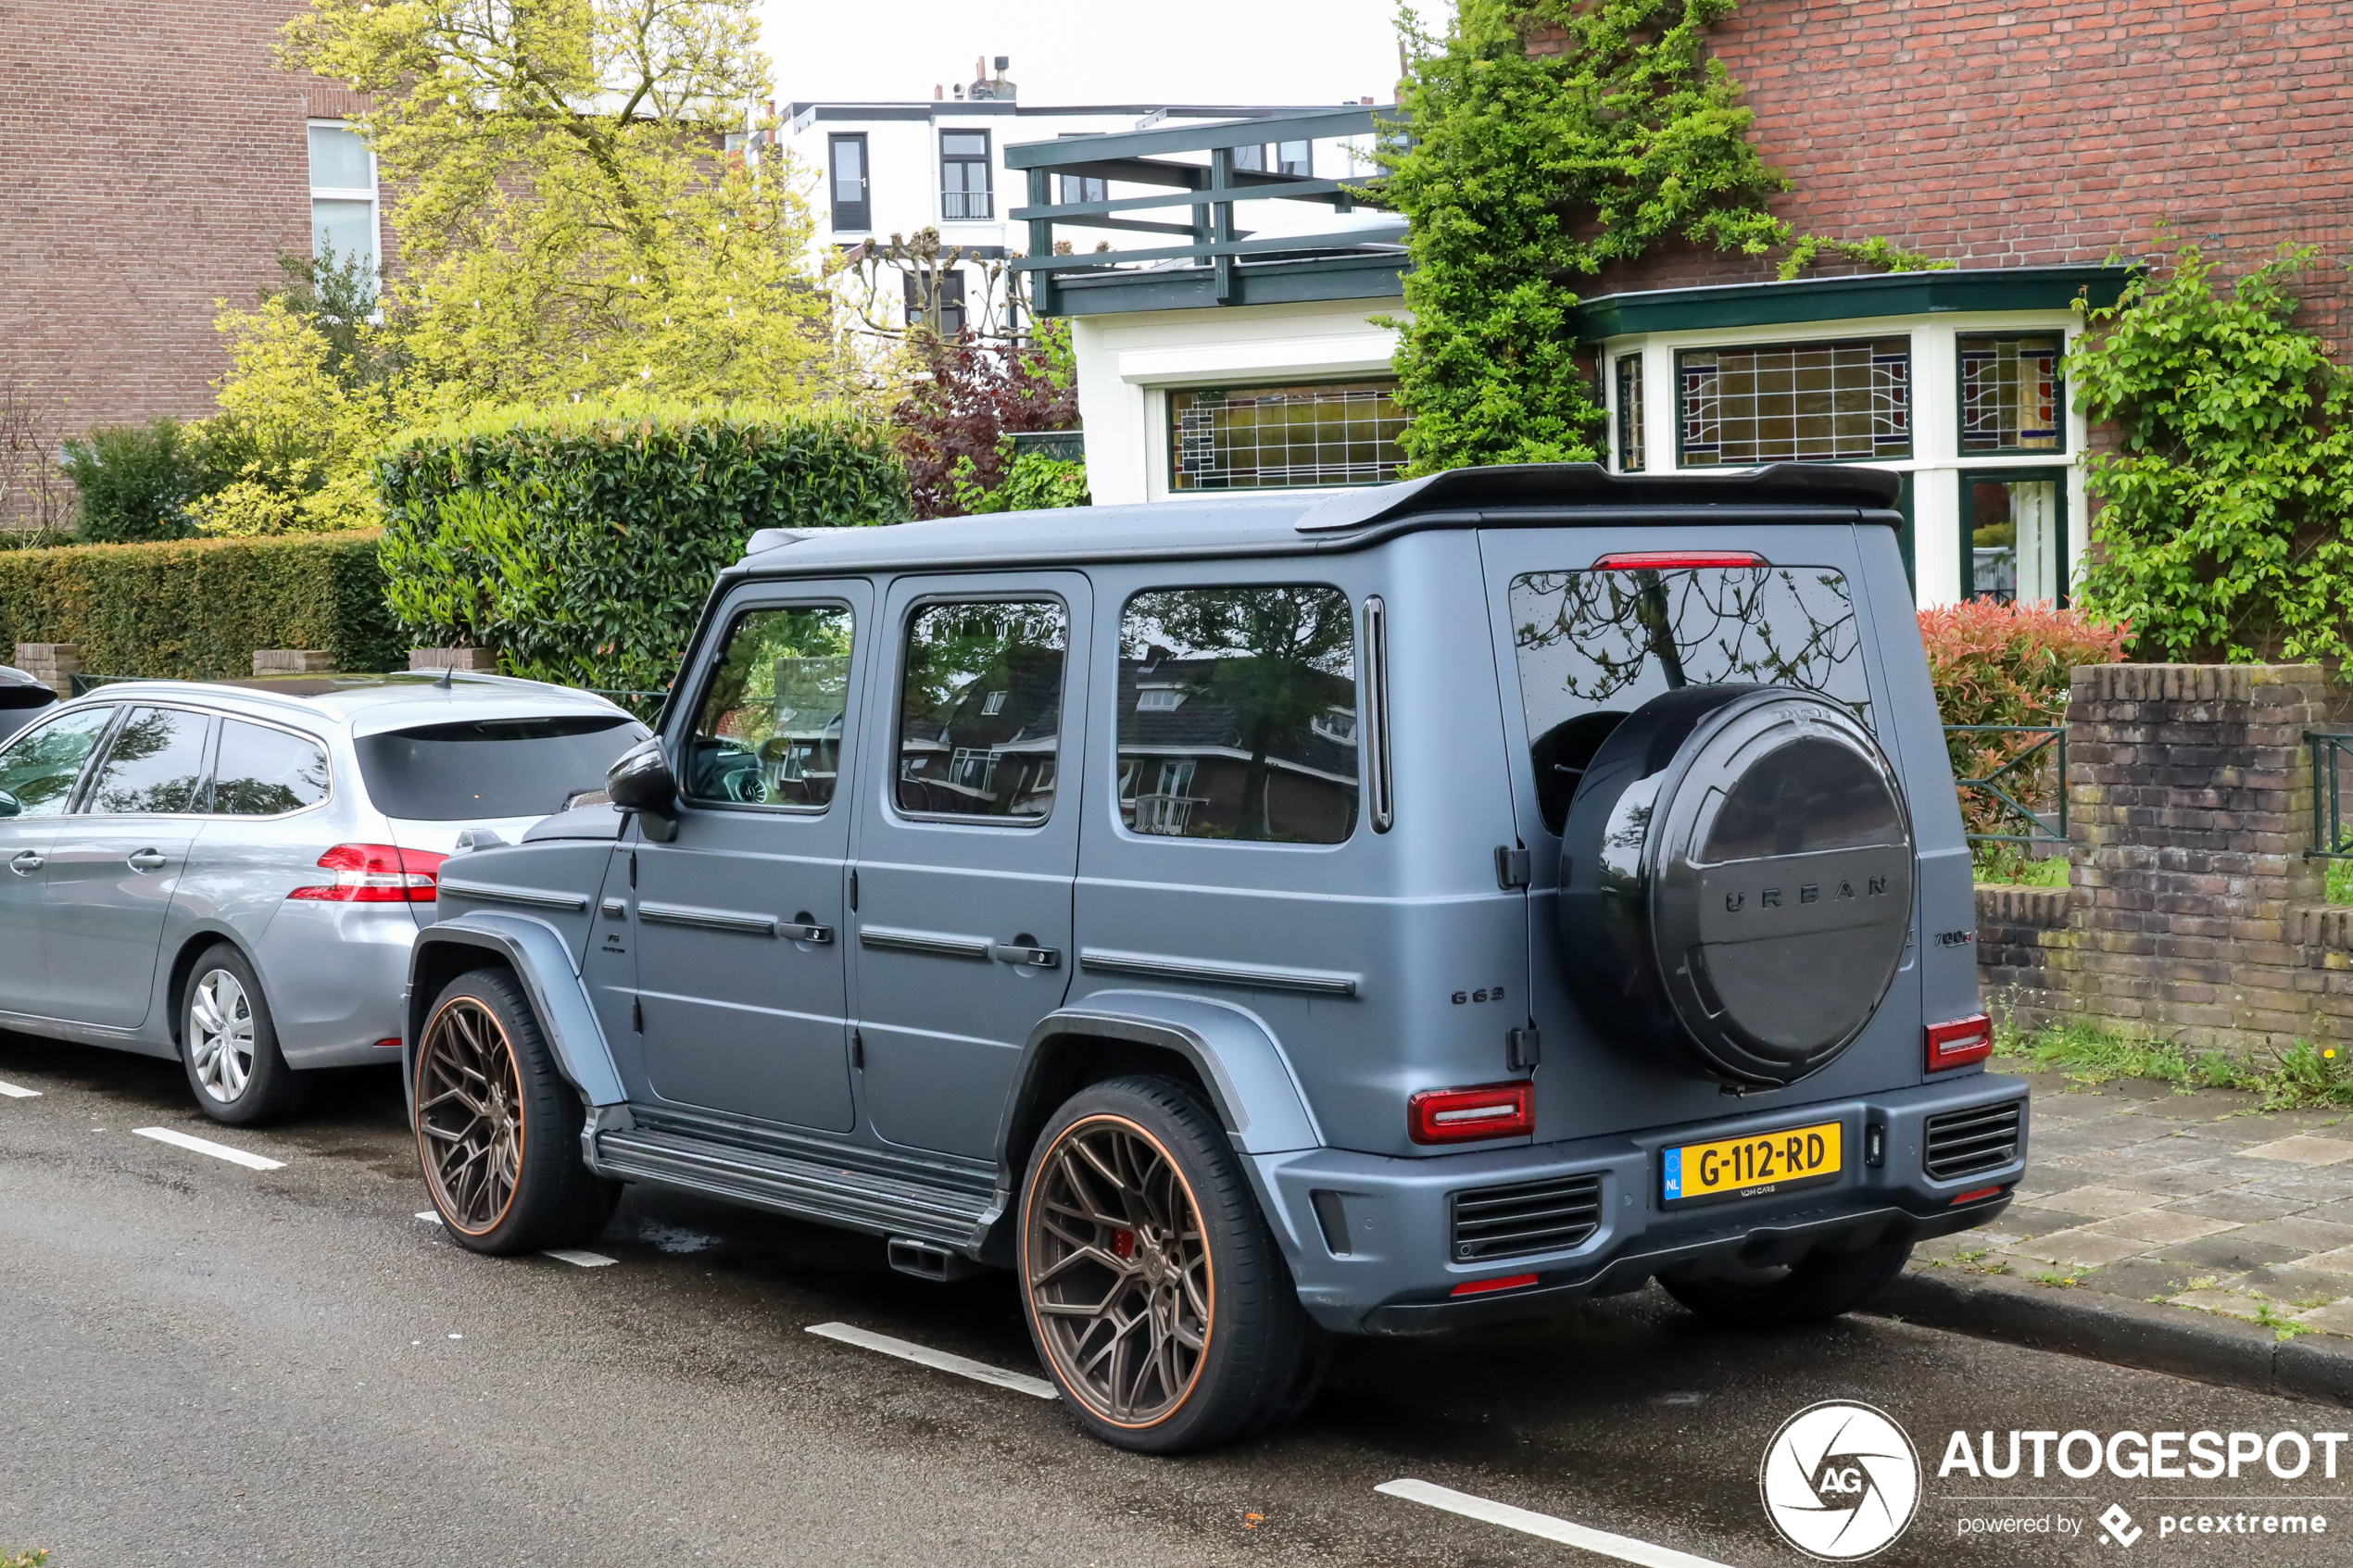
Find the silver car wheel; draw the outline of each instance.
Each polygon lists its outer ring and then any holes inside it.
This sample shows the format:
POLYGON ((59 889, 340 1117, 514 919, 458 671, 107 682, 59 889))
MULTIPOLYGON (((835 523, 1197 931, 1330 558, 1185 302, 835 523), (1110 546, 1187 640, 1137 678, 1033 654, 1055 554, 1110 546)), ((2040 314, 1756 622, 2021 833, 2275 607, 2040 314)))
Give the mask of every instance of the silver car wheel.
POLYGON ((244 1093, 255 1068, 256 1029, 251 1001, 237 976, 224 969, 213 969, 201 975, 191 991, 188 1010, 191 1060, 196 1083, 208 1097, 222 1103, 233 1103, 244 1093))

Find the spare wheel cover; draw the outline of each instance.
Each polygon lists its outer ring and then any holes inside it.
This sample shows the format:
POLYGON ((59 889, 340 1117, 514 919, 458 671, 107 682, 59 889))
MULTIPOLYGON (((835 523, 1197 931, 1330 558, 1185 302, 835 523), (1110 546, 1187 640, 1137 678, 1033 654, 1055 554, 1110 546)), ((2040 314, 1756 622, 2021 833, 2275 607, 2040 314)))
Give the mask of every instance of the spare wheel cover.
POLYGON ((1820 1070, 1854 1042, 1877 1012, 1902 962, 1910 930, 1915 847, 1899 779, 1866 725, 1843 705, 1789 688, 1718 686, 1670 691, 1630 716, 1596 756, 1572 803, 1564 838, 1561 928, 1572 979, 1608 1032, 1730 1084, 1778 1088, 1820 1070))

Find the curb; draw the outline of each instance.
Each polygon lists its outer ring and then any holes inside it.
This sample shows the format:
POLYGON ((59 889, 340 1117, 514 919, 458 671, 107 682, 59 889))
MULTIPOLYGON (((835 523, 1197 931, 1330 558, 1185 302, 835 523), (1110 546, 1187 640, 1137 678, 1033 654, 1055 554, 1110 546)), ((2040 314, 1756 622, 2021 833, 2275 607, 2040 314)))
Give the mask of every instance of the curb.
POLYGON ((2057 1288, 1985 1275, 1953 1277, 1938 1271, 1905 1273, 1871 1302, 1869 1311, 1938 1329, 2208 1383, 2326 1404, 2353 1407, 2353 1341, 2313 1333, 2280 1340, 2274 1329, 2195 1310, 2125 1299, 2080 1287, 2057 1288))

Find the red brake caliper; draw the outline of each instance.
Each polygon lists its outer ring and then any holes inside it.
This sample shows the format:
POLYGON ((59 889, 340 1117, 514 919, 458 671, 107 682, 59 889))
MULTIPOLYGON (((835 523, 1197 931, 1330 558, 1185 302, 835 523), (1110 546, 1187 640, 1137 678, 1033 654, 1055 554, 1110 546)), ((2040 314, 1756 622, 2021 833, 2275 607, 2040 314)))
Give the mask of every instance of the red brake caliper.
POLYGON ((1134 1231, 1122 1229, 1114 1233, 1112 1245, 1113 1251, 1123 1261, 1129 1260, 1134 1252, 1137 1239, 1134 1231))

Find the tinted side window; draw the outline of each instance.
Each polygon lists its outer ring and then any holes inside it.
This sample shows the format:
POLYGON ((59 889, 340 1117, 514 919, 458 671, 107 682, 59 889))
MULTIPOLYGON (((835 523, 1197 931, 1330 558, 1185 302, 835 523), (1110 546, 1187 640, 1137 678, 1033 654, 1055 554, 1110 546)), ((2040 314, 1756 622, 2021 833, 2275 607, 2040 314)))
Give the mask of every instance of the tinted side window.
POLYGON ((116 709, 111 706, 76 709, 16 737, 0 753, 0 791, 17 801, 20 817, 44 817, 63 814, 77 776, 116 709))
POLYGON ((210 720, 205 715, 182 709, 143 707, 132 709, 108 746, 84 809, 94 814, 176 814, 200 811, 204 798, 206 741, 210 720))
POLYGON ((1655 696, 1687 684, 1767 684, 1815 692, 1849 707, 1869 723, 1871 711, 1851 591, 1843 574, 1826 568, 1754 566, 1541 572, 1515 577, 1508 598, 1541 809, 1549 828, 1558 833, 1584 769, 1618 721, 1655 696))
POLYGON ((283 731, 229 719, 223 721, 209 809, 213 814, 266 816, 292 812, 324 800, 329 794, 330 773, 327 753, 316 743, 283 731))
POLYGON ((683 788, 689 799, 821 809, 833 799, 837 785, 853 628, 852 612, 844 605, 754 609, 737 618, 700 708, 688 748, 683 788))
POLYGON ((1056 782, 1061 708, 1067 644, 1067 612, 1057 600, 934 604, 911 617, 906 644, 895 775, 898 804, 907 811, 1036 821, 1051 813, 1056 782))
POLYGON ((1359 750, 1353 606, 1338 589, 1309 584, 1150 591, 1132 597, 1123 612, 1117 701, 1118 807, 1123 822, 1139 834, 1239 841, 1331 844, 1349 838, 1358 811, 1359 750))

